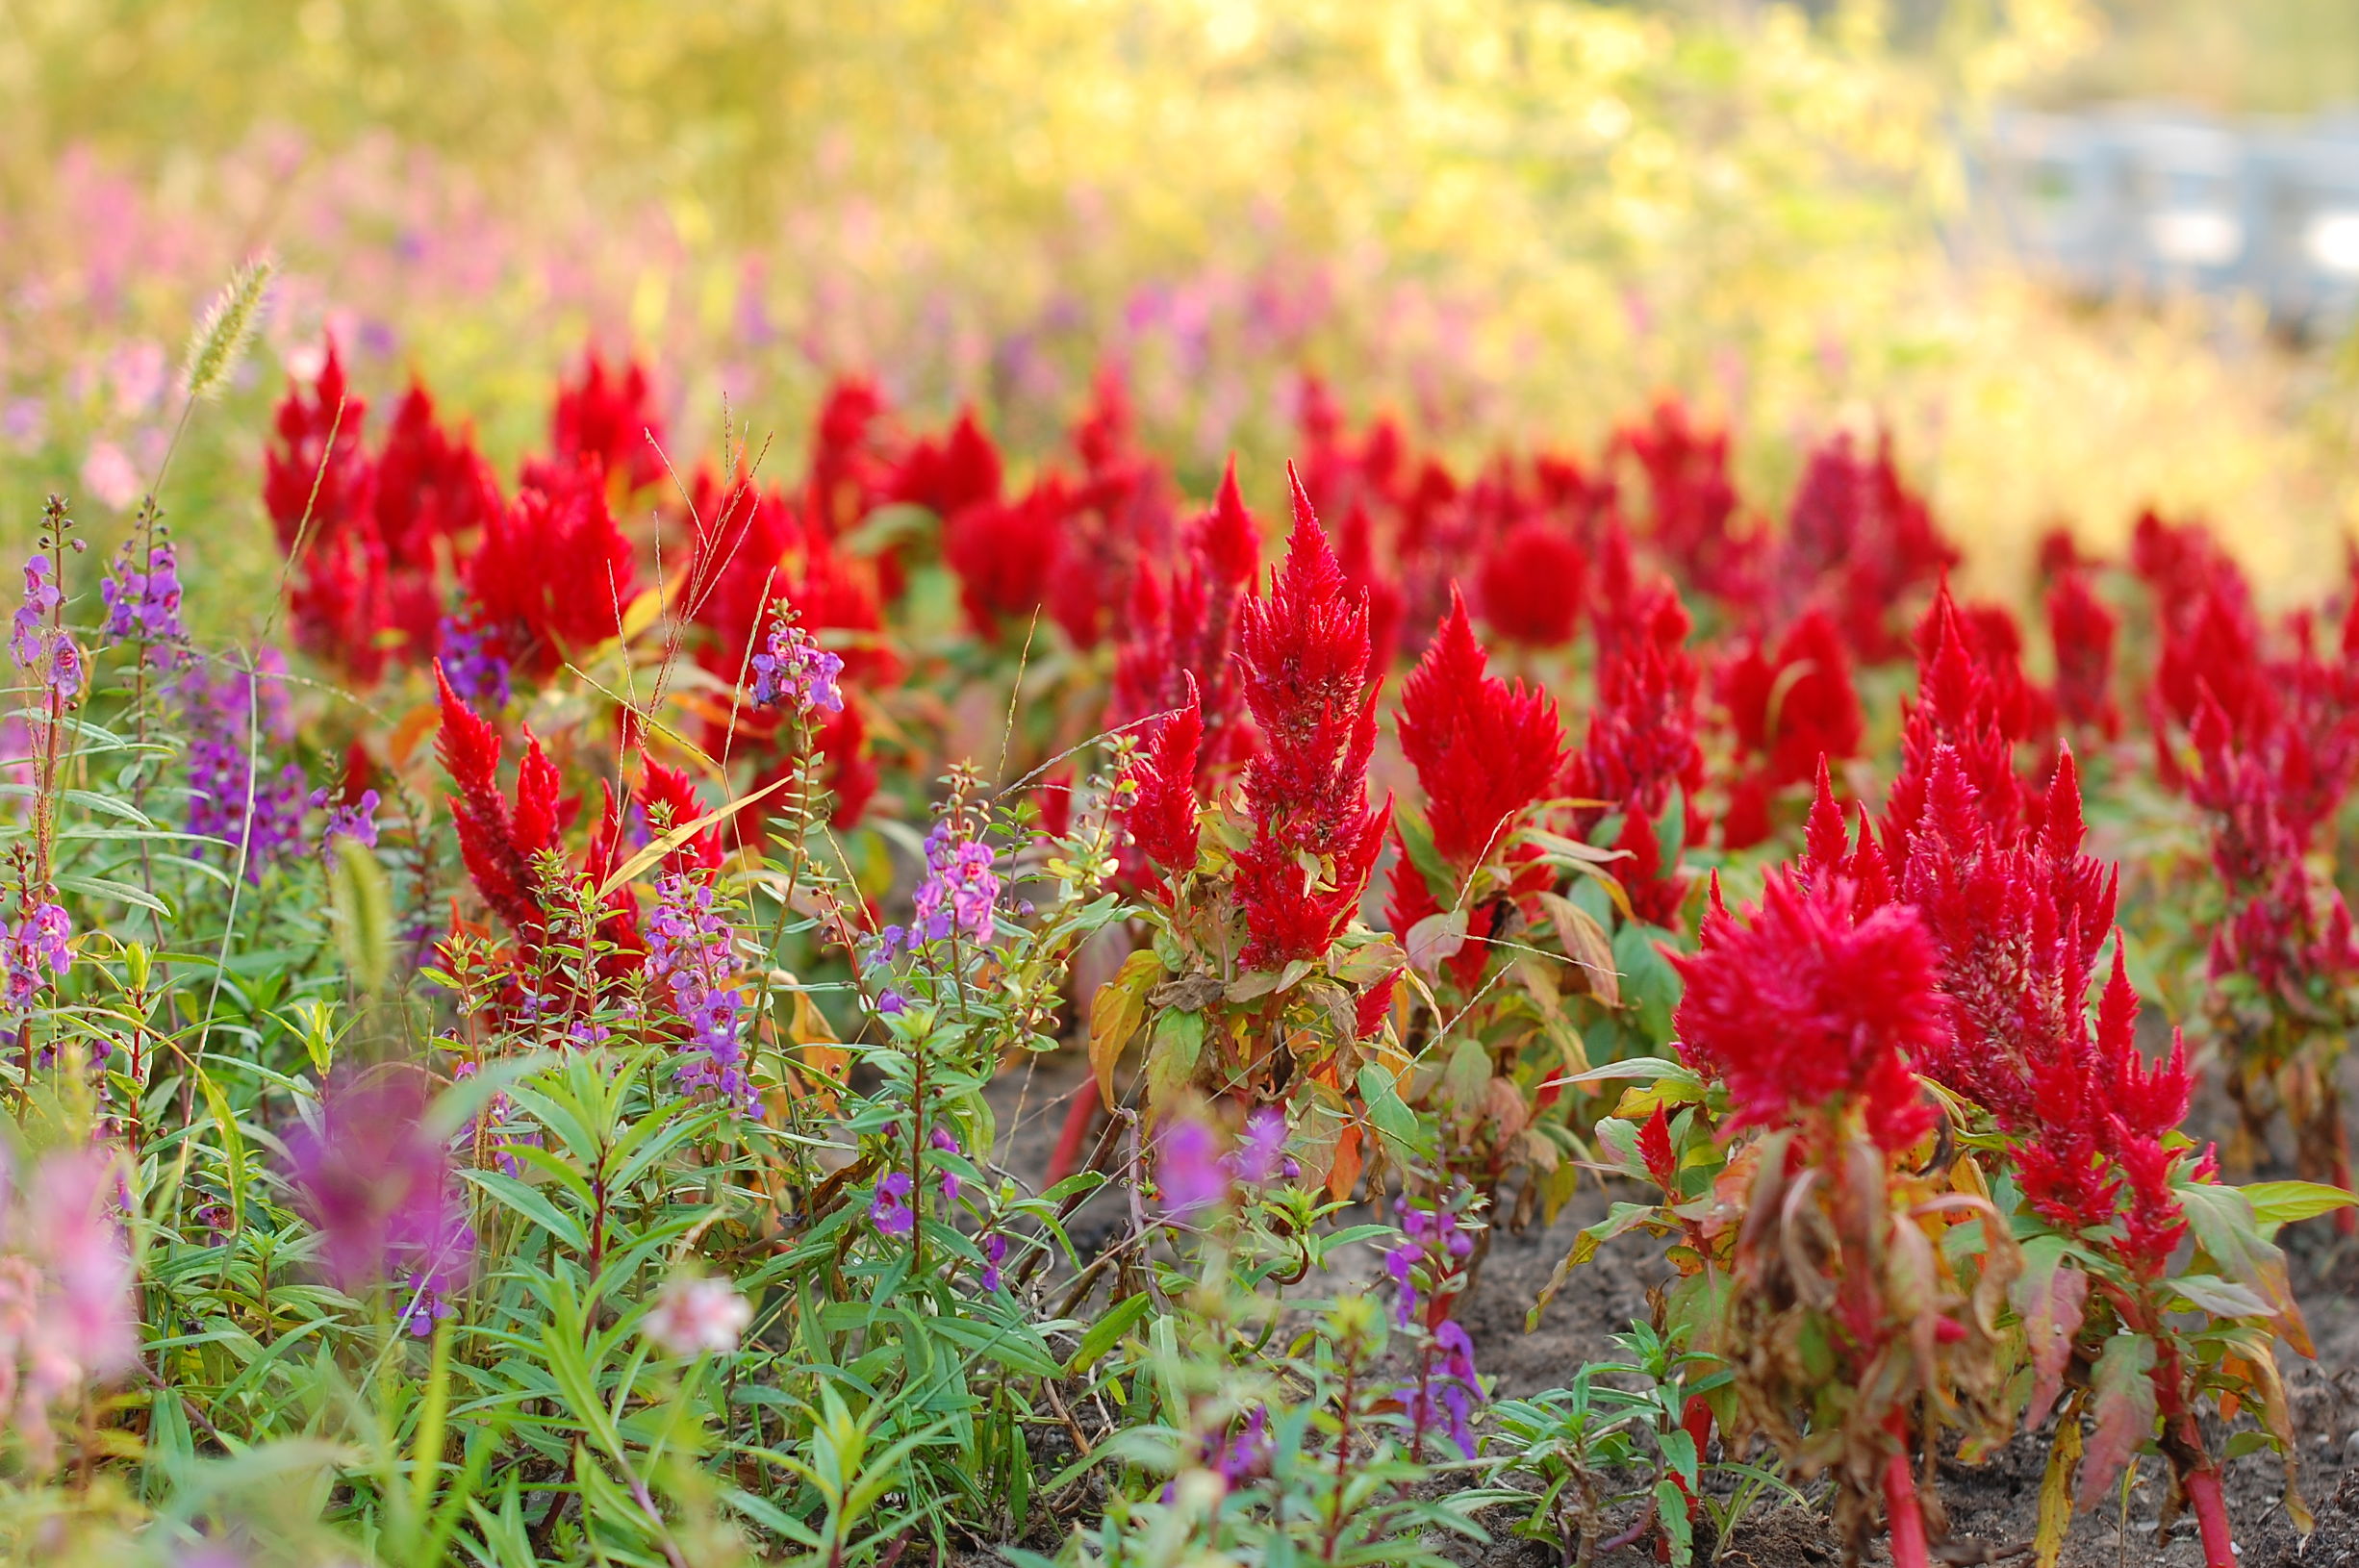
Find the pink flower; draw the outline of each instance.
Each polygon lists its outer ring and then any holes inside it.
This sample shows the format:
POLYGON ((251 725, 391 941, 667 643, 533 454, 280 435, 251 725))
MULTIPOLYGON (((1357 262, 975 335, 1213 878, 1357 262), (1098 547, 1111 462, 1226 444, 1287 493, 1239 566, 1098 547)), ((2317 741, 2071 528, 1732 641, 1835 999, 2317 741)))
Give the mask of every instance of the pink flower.
POLYGON ((750 1304, 726 1279, 683 1275, 667 1281, 641 1326, 650 1341, 675 1356, 734 1352, 753 1311, 750 1304))
POLYGON ((117 443, 104 440, 93 443, 86 458, 81 476, 84 488, 109 508, 121 512, 131 506, 142 493, 142 482, 131 460, 117 443))

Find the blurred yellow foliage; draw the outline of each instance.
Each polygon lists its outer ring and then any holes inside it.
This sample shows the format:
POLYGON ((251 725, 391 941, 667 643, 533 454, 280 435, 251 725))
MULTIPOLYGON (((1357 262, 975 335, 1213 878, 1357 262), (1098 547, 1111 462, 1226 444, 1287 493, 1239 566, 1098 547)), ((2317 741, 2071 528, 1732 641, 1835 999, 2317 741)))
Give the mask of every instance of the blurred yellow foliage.
POLYGON ((1129 344, 1151 428, 1202 470, 1231 443, 1264 463, 1287 449, 1279 357, 1311 359, 1355 406, 1398 405, 1461 459, 1504 438, 1590 446, 1662 389, 1736 421, 1756 502, 1781 508, 1799 439, 1834 420, 1890 424, 1987 585, 2007 587, 2038 529, 2059 516, 2116 539, 2139 503, 2210 513, 2270 583, 2299 589, 2352 510, 2340 387, 2270 346, 2255 323, 2212 310, 2075 310, 1966 255, 1956 139, 1991 98, 2066 65, 2096 37, 2082 0, 2008 0, 1951 8, 1935 40, 1896 49, 1876 5, 1844 3, 1814 24, 1788 6, 1634 7, 1536 0, 879 0, 855 5, 696 0, 265 0, 207 5, 52 0, 0 10, 0 86, 14 130, 0 187, 25 212, 60 209, 66 148, 87 145, 176 209, 234 212, 227 233, 276 240, 298 276, 292 321, 312 332, 339 306, 371 313, 463 407, 541 384, 586 331, 625 332, 656 352, 692 407, 714 411, 726 385, 762 428, 798 431, 826 366, 873 364, 923 406, 978 395, 1021 441, 1054 428, 1038 388, 1078 395, 1087 356, 1151 288, 1212 272, 1248 281, 1279 268, 1321 301, 1301 333, 1267 332, 1253 309, 1222 319, 1201 360, 1129 344), (385 169, 422 148, 499 223, 545 237, 543 270, 508 251, 479 297, 405 291, 400 267, 350 259, 403 201, 298 225, 287 215, 378 138, 385 169), (264 196, 221 169, 278 141, 297 150, 264 196), (1009 370, 1019 348, 1059 361, 1050 384, 1009 370), (749 295, 780 323, 774 343, 745 325, 749 295))

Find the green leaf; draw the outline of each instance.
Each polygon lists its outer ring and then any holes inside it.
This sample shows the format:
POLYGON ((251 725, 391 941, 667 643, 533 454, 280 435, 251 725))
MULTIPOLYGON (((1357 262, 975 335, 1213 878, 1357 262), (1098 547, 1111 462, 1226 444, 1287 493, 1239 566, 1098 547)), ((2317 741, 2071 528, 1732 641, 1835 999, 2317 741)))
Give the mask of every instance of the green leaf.
POLYGON ((2022 1322, 2035 1380, 2024 1422, 2026 1431, 2041 1425, 2062 1390, 2063 1380, 2084 1316, 2090 1282, 2087 1274, 2067 1264, 2067 1244, 2061 1236, 2034 1236, 2022 1244, 2023 1271, 2009 1286, 2009 1299, 2022 1322))
POLYGON ((117 902, 147 910, 167 920, 173 919, 173 912, 165 903, 138 887, 113 879, 95 876, 60 874, 53 879, 61 889, 94 898, 117 902))
POLYGON ((2239 1187, 2264 1234, 2272 1237, 2277 1227, 2325 1214, 2344 1207, 2359 1206, 2359 1195, 2323 1183, 2296 1180, 2282 1180, 2248 1184, 2239 1187))
POLYGON ((1432 1143, 1421 1121, 1400 1097, 1391 1074, 1375 1064, 1362 1066, 1357 1082, 1368 1120, 1397 1164, 1407 1166, 1425 1156, 1432 1143))
POLYGON ((1129 1328, 1152 1308, 1152 1301, 1146 1293, 1142 1292, 1125 1299, 1111 1307, 1091 1326, 1064 1368, 1067 1377, 1080 1377, 1111 1351, 1129 1328))
POLYGON ((2123 1333, 2109 1337, 2093 1369, 2091 1381, 2093 1421, 2079 1480, 2078 1506, 2084 1512, 2104 1499, 2113 1482, 2139 1449, 2156 1435, 2157 1400, 2150 1376, 2156 1357, 2156 1347, 2148 1336, 2123 1333))
POLYGON ((2289 1344, 2303 1356, 2315 1353, 2305 1326, 2292 1293, 2284 1252, 2262 1234, 2251 1203, 2240 1189, 2209 1182, 2188 1181, 2174 1187, 2201 1254, 2209 1258, 2222 1278, 2250 1288, 2262 1299, 2266 1312, 2289 1344))

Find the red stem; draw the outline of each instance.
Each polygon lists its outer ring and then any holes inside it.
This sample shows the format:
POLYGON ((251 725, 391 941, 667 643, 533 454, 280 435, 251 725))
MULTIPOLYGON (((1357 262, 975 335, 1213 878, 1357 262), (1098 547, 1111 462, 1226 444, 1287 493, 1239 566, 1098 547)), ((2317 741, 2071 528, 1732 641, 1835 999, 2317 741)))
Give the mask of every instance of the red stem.
POLYGON ((1085 1077, 1076 1088, 1068 1106, 1066 1117, 1047 1169, 1046 1183, 1052 1186, 1074 1173, 1080 1155, 1081 1147, 1096 1118, 1099 1107, 1098 1084, 1094 1075, 1085 1077))
POLYGON ((1893 1568, 1930 1568, 1927 1540, 1907 1447, 1906 1419, 1896 1411, 1887 1420, 1887 1429, 1902 1443, 1900 1449, 1887 1458, 1883 1479, 1893 1568))
MULTIPOLYGON (((1710 1405, 1702 1395, 1689 1395, 1684 1404, 1680 1425, 1693 1442, 1699 1477, 1713 1426, 1713 1416, 1710 1405)), ((1687 1513, 1691 1524, 1700 1520, 1701 1504, 1675 1471, 1673 1479, 1687 1502, 1687 1513)))
POLYGON ((2206 1568, 2237 1568, 2238 1562, 2219 1471, 2206 1460, 2198 1466, 2185 1468, 2180 1481, 2197 1520, 2204 1549, 2206 1568))

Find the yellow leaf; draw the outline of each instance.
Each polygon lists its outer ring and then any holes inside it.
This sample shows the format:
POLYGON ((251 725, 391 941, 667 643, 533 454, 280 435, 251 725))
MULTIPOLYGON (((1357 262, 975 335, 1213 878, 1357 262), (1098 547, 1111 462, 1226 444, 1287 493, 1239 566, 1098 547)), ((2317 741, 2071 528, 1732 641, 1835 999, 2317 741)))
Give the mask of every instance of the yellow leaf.
POLYGON ((1103 986, 1091 1002, 1088 1059, 1098 1083, 1102 1103, 1110 1108, 1116 1103, 1112 1074, 1121 1052, 1135 1032, 1143 1017, 1147 994, 1163 971, 1161 961, 1151 948, 1132 951, 1125 960, 1115 979, 1103 986))
POLYGON ((792 773, 748 795, 739 797, 685 824, 679 825, 637 852, 611 874, 596 893, 595 902, 602 904, 612 894, 709 827, 725 821, 793 781, 792 773))
POLYGON ((2056 1568, 2072 1515, 2072 1481, 2082 1453, 2082 1427, 2076 1407, 2060 1422, 2041 1487, 2037 1528, 2034 1540, 2035 1561, 2039 1568, 2056 1568))

